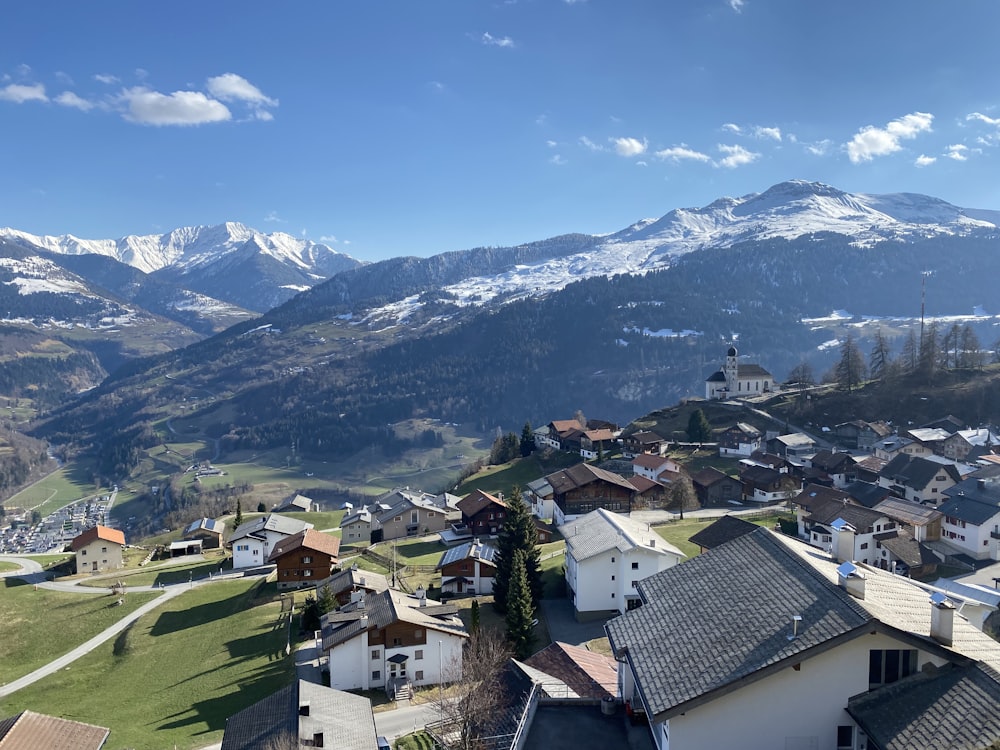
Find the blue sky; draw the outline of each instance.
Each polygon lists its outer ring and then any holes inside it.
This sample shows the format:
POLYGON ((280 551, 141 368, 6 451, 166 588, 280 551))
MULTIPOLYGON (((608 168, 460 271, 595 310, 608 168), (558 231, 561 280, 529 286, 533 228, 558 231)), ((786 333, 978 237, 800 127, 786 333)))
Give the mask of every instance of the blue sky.
POLYGON ((5 9, 0 75, 0 224, 37 234, 71 234, 90 239, 163 232, 181 226, 239 221, 259 229, 309 237, 365 260, 525 242, 569 232, 606 233, 671 210, 762 190, 787 178, 818 180, 852 192, 924 192, 966 207, 1000 209, 1000 60, 997 56, 1000 4, 993 0, 842 0, 836 3, 795 0, 340 0, 310 3, 267 3, 250 0, 130 2, 17 3, 5 9))

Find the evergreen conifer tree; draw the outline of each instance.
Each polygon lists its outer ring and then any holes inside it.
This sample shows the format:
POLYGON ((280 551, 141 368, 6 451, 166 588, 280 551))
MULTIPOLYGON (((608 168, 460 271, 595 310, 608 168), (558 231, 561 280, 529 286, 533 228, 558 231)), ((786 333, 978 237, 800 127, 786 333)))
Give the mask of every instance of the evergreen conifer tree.
POLYGON ((243 521, 243 517, 241 504, 241 500, 237 498, 236 512, 234 520, 234 527, 237 528, 242 525, 243 521))
POLYGON ((517 550, 513 557, 505 618, 508 640, 517 658, 524 659, 531 655, 534 649, 534 609, 528 584, 525 567, 525 556, 521 550, 517 550))
POLYGON ((537 534, 527 503, 523 499, 520 489, 515 487, 510 496, 506 501, 507 509, 506 516, 498 534, 497 545, 496 567, 493 586, 494 608, 502 614, 506 612, 506 603, 511 580, 513 562, 515 554, 519 549, 526 559, 524 564, 527 582, 532 604, 537 607, 543 592, 539 552, 536 546, 537 534))
POLYGON ((472 633, 478 632, 480 625, 480 608, 478 600, 474 599, 471 604, 470 613, 471 620, 470 629, 472 633))
POLYGON ((522 430, 519 447, 521 456, 526 457, 530 455, 535 449, 534 437, 530 421, 527 421, 524 425, 522 430))
POLYGON ((688 437, 691 441, 701 443, 708 441, 712 435, 712 431, 710 423, 701 409, 697 409, 690 414, 687 430, 688 437))

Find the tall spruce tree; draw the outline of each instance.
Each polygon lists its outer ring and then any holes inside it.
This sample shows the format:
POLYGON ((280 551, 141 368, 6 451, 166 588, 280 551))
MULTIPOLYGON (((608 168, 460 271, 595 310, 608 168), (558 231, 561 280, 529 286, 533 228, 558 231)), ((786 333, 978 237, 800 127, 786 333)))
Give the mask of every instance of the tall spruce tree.
POLYGON ((515 554, 520 550, 524 555, 524 565, 528 588, 533 606, 537 607, 543 592, 543 586, 539 553, 537 546, 537 533, 527 504, 523 499, 520 488, 515 487, 506 501, 507 509, 504 521, 498 533, 496 564, 493 586, 494 608, 503 615, 506 611, 515 554))
POLYGON ((697 409, 690 414, 686 432, 689 438, 693 442, 702 443, 711 439, 712 435, 712 428, 707 418, 701 409, 697 409))
POLYGON ((534 436, 530 422, 528 420, 523 427, 520 440, 520 453, 522 457, 528 457, 535 449, 534 436))
POLYGON ((534 652, 534 608, 526 574, 524 551, 516 550, 512 562, 505 617, 507 636, 516 657, 523 660, 534 652))
POLYGON ((243 521, 243 515, 242 510, 241 503, 240 499, 237 499, 236 510, 234 521, 234 527, 237 528, 242 525, 243 521))

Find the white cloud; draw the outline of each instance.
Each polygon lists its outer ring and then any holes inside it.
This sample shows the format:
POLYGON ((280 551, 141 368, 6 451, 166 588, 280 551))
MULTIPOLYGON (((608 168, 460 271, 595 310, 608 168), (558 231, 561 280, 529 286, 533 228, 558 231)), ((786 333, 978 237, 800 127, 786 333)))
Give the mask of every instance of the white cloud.
POLYGON ((581 136, 579 139, 579 143, 588 149, 596 152, 603 151, 606 149, 602 146, 594 142, 586 136, 581 136))
POLYGON ((548 163, 558 166, 562 166, 568 163, 566 159, 562 155, 558 154, 555 154, 548 159, 548 163))
POLYGON ((968 147, 961 144, 953 144, 946 147, 946 156, 956 161, 966 161, 968 158, 968 147))
POLYGON ((33 84, 29 85, 17 84, 10 84, 0 89, 0 100, 9 101, 19 104, 30 101, 48 101, 48 97, 45 93, 45 88, 43 84, 33 84))
POLYGON ((868 125, 859 131, 845 147, 853 164, 869 161, 876 157, 890 154, 901 150, 900 141, 912 139, 922 132, 930 131, 934 116, 928 113, 915 112, 889 122, 884 129, 868 125))
POLYGON ((439 81, 433 80, 428 84, 432 90, 438 92, 442 92, 446 90, 445 84, 439 81))
POLYGON ((755 126, 753 129, 753 136, 759 139, 771 139, 779 142, 782 140, 782 136, 780 128, 776 127, 755 126))
POLYGON ((718 144, 717 149, 725 155, 722 159, 715 163, 715 165, 731 169, 746 165, 751 163, 760 157, 759 153, 752 152, 739 145, 732 145, 718 144))
POLYGON ((684 144, 655 152, 653 155, 660 159, 672 161, 676 163, 684 161, 710 162, 710 157, 706 154, 702 153, 689 148, 684 144))
POLYGON ((741 13, 746 4, 745 0, 728 0, 728 4, 732 10, 738 13, 741 13))
POLYGON ((219 101, 210 98, 201 92, 189 91, 179 91, 168 94, 163 94, 144 87, 136 87, 122 92, 121 99, 127 106, 126 119, 139 124, 159 126, 173 125, 190 126, 231 120, 232 115, 229 109, 219 101))
POLYGON ((505 48, 510 48, 514 47, 514 42, 511 38, 506 36, 502 37, 495 37, 488 32, 484 32, 480 39, 481 43, 487 46, 495 46, 505 48))
POLYGON ((332 235, 324 235, 319 238, 320 242, 331 244, 336 244, 338 241, 337 237, 332 235))
POLYGON ((724 123, 721 129, 731 132, 735 134, 741 134, 742 130, 738 124, 732 123, 724 123))
POLYGON ((732 122, 721 125, 721 129, 736 135, 744 135, 752 137, 756 139, 770 139, 780 142, 782 139, 782 134, 780 128, 755 125, 744 127, 732 122))
POLYGON ((96 74, 92 77, 98 82, 110 85, 118 84, 121 80, 116 76, 108 74, 96 74))
POLYGON ((640 155, 646 151, 648 145, 644 138, 643 142, 635 138, 629 137, 621 137, 617 138, 608 138, 614 145, 615 151, 621 156, 628 157, 632 157, 640 155))
POLYGON ((74 85, 74 81, 70 75, 62 71, 56 71, 55 76, 57 80, 66 85, 70 86, 74 85))
POLYGON ((546 146, 550 148, 554 148, 558 146, 557 142, 553 140, 547 140, 546 142, 546 146))
POLYGON ((833 143, 830 139, 824 139, 807 145, 806 146, 807 151, 812 154, 818 156, 823 156, 828 153, 833 143))
POLYGON ((1000 118, 992 118, 984 114, 978 112, 974 112, 966 116, 966 121, 975 120, 980 121, 992 126, 1000 126, 1000 118))
POLYGON ((234 73, 225 73, 221 75, 209 78, 206 83, 207 92, 215 98, 224 102, 241 101, 263 106, 278 106, 278 101, 264 95, 259 89, 244 78, 234 73))
POLYGON ((276 211, 273 210, 268 212, 264 218, 264 222, 270 222, 287 223, 287 221, 281 218, 276 211))
POLYGON ((639 160, 637 161, 636 162, 636 166, 643 167, 647 167, 648 163, 644 160, 639 160))
POLYGON ((915 165, 918 167, 923 167, 928 166, 936 162, 936 157, 927 156, 927 155, 922 154, 915 160, 915 165))
POLYGON ((84 99, 73 92, 65 91, 57 96, 54 100, 57 104, 78 109, 82 111, 88 111, 94 107, 94 103, 84 99))

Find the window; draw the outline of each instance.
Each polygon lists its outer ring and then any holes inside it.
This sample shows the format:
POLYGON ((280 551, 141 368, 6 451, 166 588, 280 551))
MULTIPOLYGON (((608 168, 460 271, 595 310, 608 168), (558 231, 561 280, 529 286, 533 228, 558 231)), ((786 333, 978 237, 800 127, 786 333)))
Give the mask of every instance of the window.
POLYGON ((107 553, 107 546, 101 548, 102 555, 107 553))
POLYGON ((424 632, 420 629, 418 629, 414 631, 414 637, 418 639, 422 637, 424 632))
POLYGON ((615 579, 615 575, 612 575, 611 578, 612 581, 616 580, 615 579))
POLYGON ((397 637, 398 638, 393 638, 393 646, 397 646, 401 645, 401 639, 397 637))
POLYGON ((633 570, 637 570, 639 567, 639 563, 637 562, 632 562, 631 565, 631 569, 633 570))
POLYGON ((416 651, 415 649, 414 659, 417 660, 422 660, 423 658, 423 650, 421 649, 417 649, 416 651))
POLYGON ((867 542, 860 544, 860 549, 864 549, 862 550, 868 549, 868 544, 867 542))
POLYGON ((417 670, 415 673, 415 680, 417 681, 421 681, 424 679, 423 672, 422 670, 417 670))
POLYGON ((302 563, 305 564, 311 564, 312 562, 312 556, 304 556, 302 559, 302 563))
POLYGON ((631 585, 633 589, 637 588, 638 581, 636 580, 632 580, 631 583, 631 585))
POLYGON ((615 563, 616 559, 613 555, 611 558, 611 563, 615 563))
POLYGON ((419 511, 415 510, 413 510, 410 515, 411 517, 411 523, 418 523, 419 521, 419 511))
POLYGON ((302 571, 302 576, 305 577, 312 577, 313 571, 310 569, 306 569, 302 571))
POLYGON ((86 556, 87 552, 86 548, 81 551, 81 556, 86 556))
POLYGON ((371 652, 371 659, 374 660, 378 660, 380 656, 380 651, 377 649, 373 649, 371 652))
POLYGON ((837 727, 837 746, 838 750, 852 750, 854 746, 854 735, 853 726, 847 725, 842 725, 837 727))
POLYGON ((402 520, 402 516, 400 514, 399 516, 395 516, 393 520, 397 522, 401 521, 402 520))
POLYGON ((613 599, 615 598, 615 594, 613 591, 611 594, 611 598, 613 599))
POLYGON ((898 649, 874 650, 870 651, 869 664, 869 689, 892 683, 917 672, 917 649, 911 649, 906 650, 898 649))
POLYGON ((372 680, 376 680, 376 681, 381 679, 381 675, 379 670, 376 670, 372 671, 372 680))

